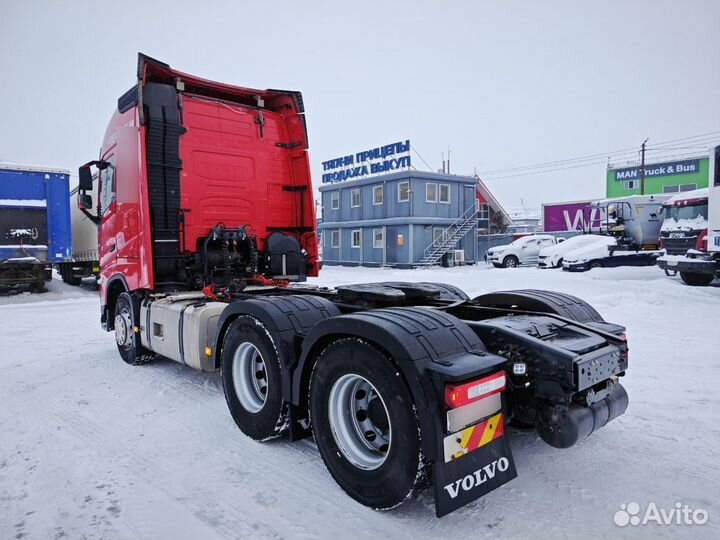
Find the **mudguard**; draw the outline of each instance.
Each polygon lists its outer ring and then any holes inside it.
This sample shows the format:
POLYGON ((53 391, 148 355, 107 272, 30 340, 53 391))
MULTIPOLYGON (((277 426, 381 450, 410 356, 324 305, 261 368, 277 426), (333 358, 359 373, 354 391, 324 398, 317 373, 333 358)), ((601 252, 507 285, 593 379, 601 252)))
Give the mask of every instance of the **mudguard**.
POLYGON ((441 413, 442 385, 438 380, 457 381, 481 375, 495 369, 504 362, 503 358, 488 353, 478 336, 461 320, 443 311, 417 307, 413 308, 392 308, 371 310, 333 317, 317 324, 304 339, 300 361, 297 367, 298 374, 293 379, 293 403, 300 402, 303 383, 302 373, 308 375, 315 360, 325 346, 335 338, 341 336, 356 336, 376 345, 382 349, 395 361, 412 395, 419 418, 423 454, 430 460, 443 459, 442 446, 442 435, 445 431, 445 419, 441 413))
POLYGON ((517 474, 508 438, 504 436, 458 459, 445 463, 441 459, 434 464, 434 488, 436 515, 441 517, 488 493, 515 478, 517 474))

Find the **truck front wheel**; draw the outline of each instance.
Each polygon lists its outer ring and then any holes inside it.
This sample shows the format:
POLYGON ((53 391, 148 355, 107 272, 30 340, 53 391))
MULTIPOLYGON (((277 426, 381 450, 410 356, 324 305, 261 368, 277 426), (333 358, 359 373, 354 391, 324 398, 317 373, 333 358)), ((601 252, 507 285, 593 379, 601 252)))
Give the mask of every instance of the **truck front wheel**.
POLYGON ((263 441, 280 436, 289 428, 288 404, 282 399, 281 382, 281 369, 278 349, 271 336, 263 324, 255 318, 248 316, 241 316, 234 320, 227 332, 222 349, 222 372, 223 386, 227 404, 233 418, 237 425, 244 434, 256 440, 263 441))
POLYGON ((680 276, 683 282, 691 286, 705 286, 710 285, 714 279, 714 276, 707 274, 690 273, 686 272, 680 272, 680 276))
POLYGON ((340 487, 354 499, 367 506, 377 509, 389 509, 399 505, 422 487, 426 477, 426 464, 421 452, 418 421, 411 396, 397 369, 387 357, 375 347, 358 338, 345 338, 330 344, 319 357, 311 378, 309 399, 313 434, 324 463, 340 487))
POLYGON ((139 334, 135 331, 138 314, 131 297, 127 292, 123 292, 119 296, 116 302, 114 315, 114 329, 116 342, 119 353, 124 361, 131 365, 141 365, 150 362, 154 357, 152 353, 141 346, 139 334))

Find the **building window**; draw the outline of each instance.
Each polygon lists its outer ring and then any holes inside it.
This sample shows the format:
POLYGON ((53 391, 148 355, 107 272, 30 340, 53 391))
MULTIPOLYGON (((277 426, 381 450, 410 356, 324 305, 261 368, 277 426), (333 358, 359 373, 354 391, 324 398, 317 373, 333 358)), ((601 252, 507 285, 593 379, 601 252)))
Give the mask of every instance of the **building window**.
POLYGON ((409 202, 410 187, 410 183, 406 181, 398 183, 398 202, 409 202))
POLYGON ((382 185, 378 185, 373 187, 373 205, 379 205, 383 204, 383 198, 384 194, 382 185))
POLYGON ((426 202, 431 203, 437 203, 437 189, 438 185, 435 183, 426 183, 426 202))
POLYGON ((628 180, 624 181, 624 186, 625 190, 633 190, 639 188, 639 181, 637 180, 628 180))
POLYGON ((439 202, 449 204, 450 202, 450 184, 439 184, 439 202))
POLYGON ((682 192, 693 191, 697 189, 697 185, 695 184, 683 184, 685 185, 680 185, 680 192, 682 192))
POLYGON ((478 218, 481 219, 485 220, 489 220, 489 205, 485 203, 481 203, 479 206, 478 214, 478 218))
POLYGON ((361 244, 361 230, 353 230, 351 233, 351 244, 352 248, 360 248, 361 244))
POLYGON ((676 185, 671 185, 673 186, 663 186, 663 193, 675 193, 679 192, 680 186, 676 185))
POLYGON ((381 250, 384 246, 384 233, 383 229, 374 229, 373 234, 373 247, 381 250))
POLYGON ((332 191, 330 194, 330 206, 332 210, 336 210, 339 209, 339 201, 340 203, 339 191, 332 191))
POLYGON ((360 189, 354 189, 352 190, 351 191, 351 207, 359 207, 361 203, 361 196, 360 189))
POLYGON ((334 248, 339 248, 340 246, 340 231, 338 230, 333 230, 331 233, 331 247, 334 248))

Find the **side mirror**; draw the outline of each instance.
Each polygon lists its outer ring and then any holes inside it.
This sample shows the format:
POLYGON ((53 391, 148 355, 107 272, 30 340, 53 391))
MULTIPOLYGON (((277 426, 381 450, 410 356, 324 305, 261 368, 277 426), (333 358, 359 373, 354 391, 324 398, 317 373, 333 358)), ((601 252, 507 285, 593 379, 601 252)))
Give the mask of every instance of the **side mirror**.
POLYGON ((88 194, 82 192, 78 192, 77 197, 77 205, 80 210, 88 210, 88 211, 92 210, 92 196, 88 194))
POLYGON ((93 187, 93 180, 90 167, 90 163, 79 167, 79 191, 92 191, 93 187))

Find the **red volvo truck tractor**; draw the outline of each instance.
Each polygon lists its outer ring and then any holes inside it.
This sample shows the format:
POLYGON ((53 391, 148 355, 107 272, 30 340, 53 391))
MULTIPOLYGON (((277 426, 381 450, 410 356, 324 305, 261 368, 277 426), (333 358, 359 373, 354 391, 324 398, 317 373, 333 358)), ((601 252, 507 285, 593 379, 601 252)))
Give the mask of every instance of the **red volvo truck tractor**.
POLYGON ((498 292, 471 299, 454 286, 435 283, 384 282, 327 288, 298 283, 318 274, 319 265, 303 103, 300 92, 249 89, 203 80, 140 54, 136 83, 120 98, 105 135, 99 158, 80 167, 79 207, 99 225, 101 324, 114 333, 121 359, 134 366, 162 356, 203 371, 221 370, 228 409, 243 434, 260 441, 287 434, 293 441, 313 434, 324 463, 339 486, 360 503, 378 509, 393 508, 427 485, 434 486, 437 516, 445 515, 517 476, 505 426, 511 422, 534 427, 545 442, 559 448, 569 448, 626 411, 628 396, 619 382, 628 365, 625 328, 605 321, 589 304, 567 294, 534 290, 498 292), (93 169, 99 169, 99 200, 94 204, 91 195, 93 169))

